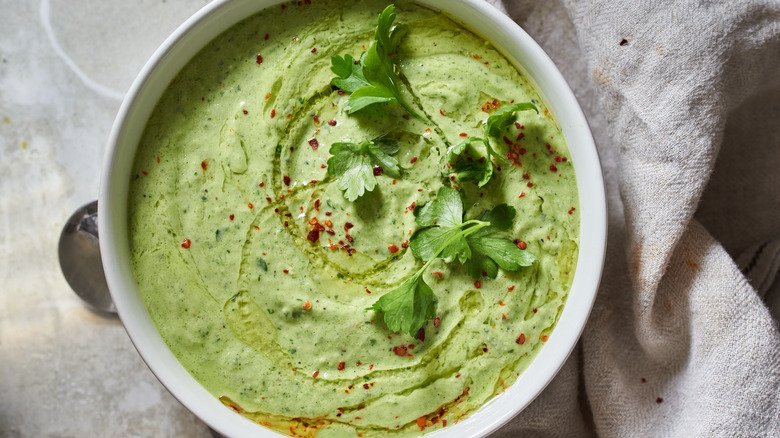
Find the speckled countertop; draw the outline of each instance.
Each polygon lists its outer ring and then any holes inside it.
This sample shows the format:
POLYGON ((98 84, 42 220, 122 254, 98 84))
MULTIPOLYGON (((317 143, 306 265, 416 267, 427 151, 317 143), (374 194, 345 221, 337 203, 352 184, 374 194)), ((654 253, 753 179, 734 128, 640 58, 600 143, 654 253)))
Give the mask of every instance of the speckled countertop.
POLYGON ((123 95, 152 52, 180 23, 205 4, 205 0, 72 1, 60 0, 0 0, 0 215, 0 437, 167 436, 210 437, 209 429, 174 399, 155 378, 139 357, 118 319, 99 316, 84 308, 61 275, 56 250, 61 227, 76 208, 97 198, 100 168, 109 131, 123 95))

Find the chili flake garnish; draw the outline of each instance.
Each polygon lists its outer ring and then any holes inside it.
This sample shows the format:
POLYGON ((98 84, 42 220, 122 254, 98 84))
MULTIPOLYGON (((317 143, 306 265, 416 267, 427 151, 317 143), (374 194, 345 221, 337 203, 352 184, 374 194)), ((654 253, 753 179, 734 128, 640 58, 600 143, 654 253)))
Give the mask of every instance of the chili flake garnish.
POLYGON ((388 246, 388 250, 393 254, 394 254, 399 251, 399 247, 394 244, 390 244, 392 245, 388 246))
POLYGON ((186 249, 190 248, 191 244, 191 243, 190 239, 186 239, 186 237, 181 244, 181 247, 186 249))
POLYGON ((344 361, 342 361, 338 363, 337 368, 340 371, 344 370, 346 365, 344 361))
POLYGON ((248 203, 247 206, 249 209, 253 209, 254 207, 252 203, 248 203))
POLYGON ((256 63, 258 64, 262 64, 263 60, 263 58, 259 53, 256 58, 256 63))
POLYGON ((315 371, 312 375, 313 376, 311 377, 316 379, 319 374, 319 371, 315 371))
POLYGON ((394 346, 392 349, 393 353, 394 353, 399 356, 405 356, 407 352, 407 348, 404 346, 394 346))
POLYGON ((481 288, 481 283, 478 279, 477 281, 474 281, 474 287, 478 289, 481 288))
POLYGON ((201 162, 201 166, 204 171, 207 170, 208 166, 207 160, 206 162, 205 160, 201 162))
POLYGON ((414 156, 410 161, 411 164, 413 164, 417 162, 418 158, 419 157, 414 156))
POLYGON ((520 334, 518 338, 516 339, 516 343, 521 345, 524 344, 524 343, 526 339, 524 334, 520 334))
POLYGON ((276 114, 276 110, 274 109, 272 109, 270 115, 271 118, 274 118, 276 114))
POLYGON ((344 230, 347 231, 348 231, 355 226, 352 223, 348 222, 346 222, 344 226, 344 230))
POLYGON ((318 140, 315 138, 313 138, 307 141, 313 150, 317 150, 319 146, 318 140))
POLYGON ((436 328, 438 328, 440 324, 440 317, 436 316, 433 322, 433 326, 436 328))

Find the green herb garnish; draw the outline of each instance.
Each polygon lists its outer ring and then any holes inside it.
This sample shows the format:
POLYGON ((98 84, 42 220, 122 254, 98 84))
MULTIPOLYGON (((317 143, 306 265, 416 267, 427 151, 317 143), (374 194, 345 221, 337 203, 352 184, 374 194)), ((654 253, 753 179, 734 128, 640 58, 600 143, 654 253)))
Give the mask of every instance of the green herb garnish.
POLYGON ((490 138, 499 139, 503 130, 515 122, 514 113, 518 111, 533 110, 538 113, 537 107, 531 102, 523 102, 504 107, 492 114, 486 121, 484 138, 471 137, 456 145, 451 147, 448 152, 448 161, 450 165, 451 173, 456 174, 461 181, 477 181, 477 186, 482 187, 491 179, 493 172, 493 157, 502 161, 506 161, 491 145, 490 138), (485 157, 476 151, 472 144, 477 142, 481 142, 485 148, 485 157))
POLYGON ((383 312, 386 325, 393 331, 403 331, 413 337, 427 320, 435 317, 436 299, 431 289, 422 276, 432 260, 440 257, 448 261, 456 260, 467 265, 469 274, 476 280, 483 274, 495 279, 499 267, 512 272, 523 266, 530 266, 536 259, 530 251, 521 250, 509 240, 489 236, 510 227, 516 215, 514 207, 502 204, 484 212, 479 220, 474 219, 463 222, 464 210, 462 197, 458 190, 444 187, 439 190, 435 200, 418 209, 416 221, 421 228, 410 239, 410 247, 415 255, 425 263, 418 271, 397 288, 384 295, 368 309, 383 312))
POLYGON ((395 62, 398 44, 406 29, 402 25, 392 26, 396 16, 394 5, 389 5, 379 16, 373 42, 367 51, 363 53, 358 62, 349 53, 343 57, 335 56, 331 58, 331 71, 338 76, 332 79, 332 84, 351 94, 347 102, 346 108, 350 114, 374 104, 392 102, 398 102, 407 112, 426 122, 426 118, 419 114, 402 100, 399 88, 400 80, 396 71, 395 62))
POLYGON ((399 145, 383 140, 365 141, 359 144, 344 142, 333 143, 329 151, 332 157, 327 160, 328 175, 339 178, 336 186, 343 191, 345 196, 351 203, 368 191, 372 191, 378 182, 374 173, 374 166, 380 166, 383 173, 395 178, 400 177, 400 171, 397 160, 391 156, 399 151, 399 145))

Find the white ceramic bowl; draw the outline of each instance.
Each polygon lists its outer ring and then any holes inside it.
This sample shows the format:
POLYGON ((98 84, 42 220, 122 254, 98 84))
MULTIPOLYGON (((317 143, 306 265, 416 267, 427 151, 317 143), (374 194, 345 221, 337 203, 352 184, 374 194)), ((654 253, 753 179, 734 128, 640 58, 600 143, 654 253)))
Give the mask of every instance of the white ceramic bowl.
MULTIPOLYGON (((169 83, 186 63, 207 43, 234 24, 262 9, 281 2, 277 0, 218 0, 203 8, 178 28, 151 57, 129 90, 113 125, 104 162, 99 198, 100 243, 106 278, 121 319, 133 343, 152 371, 168 390, 191 411, 218 432, 228 436, 278 437, 282 435, 261 426, 232 411, 210 394, 186 371, 169 350, 157 331, 140 297, 131 267, 127 230, 127 204, 131 170, 138 143, 150 113, 169 83)), ((528 405, 554 377, 574 347, 583 329, 595 298, 603 266, 606 241, 606 206, 603 180, 597 152, 585 118, 572 92, 556 67, 545 53, 517 24, 482 0, 419 0, 420 4, 445 11, 491 42, 531 78, 558 121, 568 144, 576 173, 581 208, 580 252, 571 290, 557 325, 537 357, 511 387, 461 422, 428 435, 437 438, 451 437, 484 436, 500 427, 528 405)))

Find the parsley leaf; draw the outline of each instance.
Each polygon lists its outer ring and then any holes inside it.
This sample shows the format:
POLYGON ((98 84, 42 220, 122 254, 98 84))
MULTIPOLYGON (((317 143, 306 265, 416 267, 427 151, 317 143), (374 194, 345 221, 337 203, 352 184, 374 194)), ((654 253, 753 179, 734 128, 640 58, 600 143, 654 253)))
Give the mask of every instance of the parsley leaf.
POLYGON ((434 317, 436 308, 436 298, 432 290, 422 277, 423 270, 420 270, 397 288, 381 297, 369 309, 383 312, 385 322, 389 329, 395 332, 402 331, 413 337, 426 321, 434 317))
POLYGON ((330 70, 338 76, 332 79, 332 83, 339 88, 350 93, 355 91, 362 87, 371 85, 366 79, 363 74, 361 65, 351 55, 347 54, 343 58, 338 56, 333 56, 331 59, 332 65, 330 70))
POLYGON ((338 76, 332 79, 332 84, 345 91, 352 93, 347 102, 346 108, 350 114, 361 110, 368 106, 379 103, 396 102, 412 115, 424 121, 428 120, 418 113, 402 100, 399 87, 400 80, 396 71, 396 66, 394 62, 398 44, 405 31, 404 25, 392 26, 396 17, 394 5, 390 5, 379 15, 373 42, 367 51, 363 54, 358 63, 349 53, 343 57, 335 56, 331 57, 331 71, 338 76))
POLYGON ((452 173, 456 174, 461 181, 477 181, 478 186, 482 187, 491 179, 493 172, 493 166, 492 162, 494 157, 500 160, 505 160, 491 145, 490 138, 500 138, 503 131, 515 121, 515 112, 529 110, 539 111, 532 102, 521 102, 501 108, 492 114, 485 123, 485 138, 471 137, 456 145, 451 147, 448 152, 448 162, 452 173), (473 143, 481 142, 485 149, 485 156, 481 156, 479 152, 474 149, 473 143))
POLYGON ((413 235, 409 245, 413 253, 425 263, 417 272, 398 287, 384 295, 368 309, 383 312, 385 322, 392 331, 402 331, 413 336, 427 320, 435 316, 436 297, 422 276, 431 261, 439 257, 452 261, 457 259, 461 264, 467 264, 468 273, 477 279, 484 273, 493 278, 497 275, 499 267, 508 271, 515 271, 521 266, 530 266, 536 257, 528 251, 522 251, 509 240, 489 236, 510 228, 516 215, 514 207, 503 204, 483 213, 480 220, 463 221, 464 209, 462 197, 459 190, 443 187, 438 191, 436 199, 416 210, 416 221, 422 228, 413 235))
POLYGON ((385 140, 365 141, 359 144, 348 142, 333 143, 329 151, 332 157, 327 160, 329 176, 338 178, 337 187, 343 191, 345 196, 349 201, 353 201, 368 191, 372 191, 377 183, 373 167, 377 165, 382 167, 384 173, 392 177, 400 177, 400 170, 397 160, 391 156, 399 151, 399 147, 395 144, 385 140))
POLYGON ((483 272, 489 277, 495 278, 497 274, 497 266, 506 271, 515 271, 522 266, 530 266, 536 259, 535 255, 529 251, 521 250, 512 242, 507 239, 496 238, 487 236, 510 228, 516 215, 516 209, 506 204, 501 204, 483 213, 481 220, 490 224, 468 236, 466 240, 473 255, 468 264, 468 273, 475 279, 479 278, 483 272))

